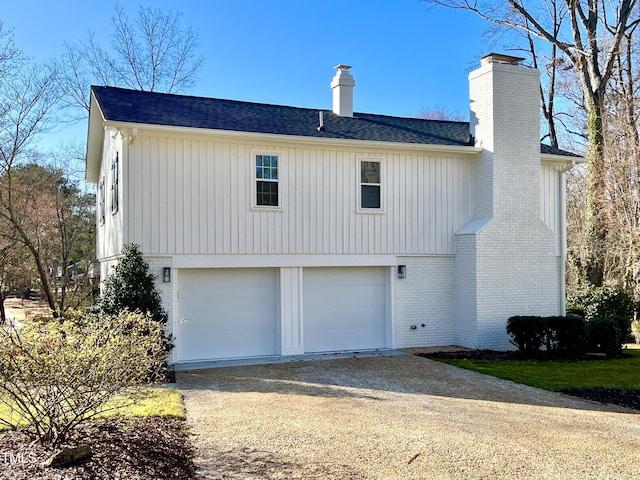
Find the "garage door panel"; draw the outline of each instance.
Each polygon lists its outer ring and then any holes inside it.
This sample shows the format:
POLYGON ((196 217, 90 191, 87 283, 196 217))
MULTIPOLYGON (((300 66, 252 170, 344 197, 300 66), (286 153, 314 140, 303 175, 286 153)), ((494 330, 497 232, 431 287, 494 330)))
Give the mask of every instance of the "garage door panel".
MULTIPOLYGON (((349 329, 340 328, 338 329, 327 329, 320 332, 309 332, 312 349, 308 351, 319 352, 365 350, 380 348, 384 347, 385 336, 380 333, 379 329, 365 329, 359 328, 349 332, 349 329), (358 343, 354 344, 353 339, 354 335, 358 337, 358 343), (312 346, 317 343, 319 346, 312 346), (326 343, 330 341, 329 345, 326 343)), ((305 344, 307 340, 307 336, 305 336, 305 344)))
POLYGON ((385 306, 385 286, 375 285, 367 285, 351 286, 347 285, 333 286, 314 286, 306 287, 306 291, 305 301, 309 306, 316 307, 321 307, 330 301, 332 305, 341 307, 360 306, 364 307, 372 305, 385 306))
POLYGON ((217 359, 247 357, 262 355, 272 355, 273 352, 264 348, 264 338, 250 334, 245 335, 239 334, 223 334, 219 335, 199 335, 188 339, 188 343, 185 346, 186 349, 185 356, 181 361, 189 361, 209 359, 217 359), (197 352, 212 352, 211 356, 195 354, 197 352), (212 346, 215 346, 215 351, 212 351, 212 346), (255 353, 257 352, 267 352, 265 353, 255 353), (194 352, 191 356, 190 352, 194 352))
MULTIPOLYGON (((384 318, 385 316, 385 307, 370 307, 354 306, 348 307, 328 306, 316 309, 315 314, 323 318, 321 324, 315 328, 365 328, 369 326, 373 326, 373 328, 383 328, 385 324, 384 318)), ((309 327, 310 327, 316 323, 312 322, 309 327)))
POLYGON ((344 267, 342 268, 315 268, 305 269, 303 276, 304 286, 304 340, 306 352, 314 352, 382 348, 386 347, 386 302, 386 268, 364 267, 344 267))
POLYGON ((193 290, 181 289, 180 298, 183 301, 189 302, 192 310, 206 313, 211 311, 213 307, 218 312, 224 312, 235 313, 239 311, 260 311, 265 305, 268 309, 273 306, 275 301, 273 290, 257 289, 259 288, 250 289, 241 287, 225 288, 218 288, 212 285, 210 289, 201 289, 193 290), (206 303, 201 301, 206 299, 206 303))
POLYGON ((190 361, 197 360, 272 355, 277 353, 277 287, 278 277, 275 269, 187 269, 179 271, 179 312, 181 320, 176 327, 176 346, 178 361, 190 361))

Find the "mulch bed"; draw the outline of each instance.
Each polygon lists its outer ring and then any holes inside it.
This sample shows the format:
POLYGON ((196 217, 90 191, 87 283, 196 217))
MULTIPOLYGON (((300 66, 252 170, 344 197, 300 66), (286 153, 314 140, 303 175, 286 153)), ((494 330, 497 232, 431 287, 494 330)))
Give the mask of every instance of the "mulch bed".
POLYGON ((144 418, 114 418, 84 422, 74 434, 70 445, 89 444, 92 450, 92 456, 80 464, 61 468, 44 467, 42 463, 54 453, 53 449, 42 447, 23 431, 11 431, 0 434, 0 479, 23 480, 114 480, 118 479, 135 480, 161 480, 165 479, 188 480, 195 478, 195 468, 192 460, 193 450, 186 433, 185 421, 172 418, 148 417, 144 418))
MULTIPOLYGON (((613 404, 633 409, 640 411, 640 389, 613 389, 598 387, 590 388, 571 388, 559 390, 562 393, 602 403, 606 403, 613 404)), ((418 356, 434 359, 458 359, 481 360, 495 361, 518 360, 523 360, 519 352, 515 351, 473 350, 462 351, 417 353, 418 356)))

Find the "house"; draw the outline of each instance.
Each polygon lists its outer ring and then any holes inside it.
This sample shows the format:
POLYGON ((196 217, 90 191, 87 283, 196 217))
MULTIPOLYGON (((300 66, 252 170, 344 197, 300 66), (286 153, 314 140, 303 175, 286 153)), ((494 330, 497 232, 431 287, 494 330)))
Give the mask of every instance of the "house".
POLYGON ((565 173, 580 157, 540 144, 539 72, 521 65, 521 59, 491 53, 470 76, 470 122, 437 121, 353 112, 354 79, 348 66, 339 65, 333 83, 333 110, 320 110, 98 87, 91 88, 86 180, 97 185, 97 253, 105 279, 125 243, 138 243, 154 271, 175 339, 174 362, 182 363, 205 360, 340 351, 447 345, 499 349, 511 348, 504 326, 511 315, 554 315, 564 313, 565 173))

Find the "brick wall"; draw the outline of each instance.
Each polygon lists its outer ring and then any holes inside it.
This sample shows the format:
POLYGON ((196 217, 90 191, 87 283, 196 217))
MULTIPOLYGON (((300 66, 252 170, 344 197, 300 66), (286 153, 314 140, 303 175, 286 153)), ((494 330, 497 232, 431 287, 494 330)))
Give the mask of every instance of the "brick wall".
POLYGON ((501 349, 512 348, 505 330, 507 318, 513 315, 548 315, 561 313, 561 289, 554 233, 542 222, 540 214, 540 175, 539 78, 538 71, 520 66, 494 63, 483 66, 470 74, 470 91, 472 114, 472 131, 477 145, 485 148, 476 167, 475 189, 476 205, 475 219, 460 230, 456 236, 456 299, 457 343, 467 347, 501 349))
POLYGON ((454 343, 455 337, 455 326, 454 303, 455 296, 454 283, 454 258, 449 255, 439 257, 399 257, 398 263, 406 265, 406 278, 395 280, 395 339, 397 348, 420 346, 429 346, 450 345, 454 343), (415 325, 417 329, 411 329, 411 325, 415 325))
POLYGON ((173 285, 176 279, 175 271, 172 268, 171 275, 171 282, 164 283, 163 278, 163 269, 167 267, 171 268, 172 261, 170 257, 149 257, 145 256, 145 260, 148 262, 150 271, 155 277, 155 285, 162 298, 162 305, 168 315, 167 331, 172 333, 173 327, 173 285))

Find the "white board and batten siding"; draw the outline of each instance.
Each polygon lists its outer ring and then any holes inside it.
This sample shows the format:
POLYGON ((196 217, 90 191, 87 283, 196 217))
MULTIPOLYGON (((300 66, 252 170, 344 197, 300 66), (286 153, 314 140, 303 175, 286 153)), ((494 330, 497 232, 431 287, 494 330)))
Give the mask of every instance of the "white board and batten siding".
POLYGON ((564 195, 566 184, 562 169, 562 165, 543 163, 541 167, 541 190, 540 194, 541 218, 545 225, 555 234, 556 242, 556 255, 559 256, 563 255, 565 240, 565 223, 564 214, 565 208, 563 204, 565 202, 564 195))
MULTIPOLYGON (((96 215, 97 249, 96 254, 98 259, 110 259, 119 254, 123 243, 126 243, 122 211, 124 207, 124 189, 121 174, 118 195, 118 211, 113 212, 111 207, 112 203, 112 191, 111 164, 117 153, 120 166, 122 171, 123 149, 126 149, 127 142, 118 132, 112 129, 106 129, 105 133, 99 178, 96 187, 97 206, 96 215), (104 223, 101 222, 100 213, 100 186, 103 181, 104 195, 105 195, 104 216, 104 223)), ((101 272, 101 277, 108 273, 108 268, 105 272, 101 272)))
POLYGON ((209 137, 173 137, 145 135, 141 133, 130 147, 125 170, 127 191, 126 241, 138 243, 146 254, 232 255, 237 254, 331 254, 335 255, 384 254, 452 254, 454 249, 453 233, 473 215, 472 194, 472 160, 414 152, 400 154, 282 145, 244 144, 213 140, 209 137), (279 189, 281 208, 268 210, 252 208, 253 157, 256 151, 279 155, 279 189), (382 178, 382 213, 358 213, 359 161, 365 159, 381 160, 382 178))

